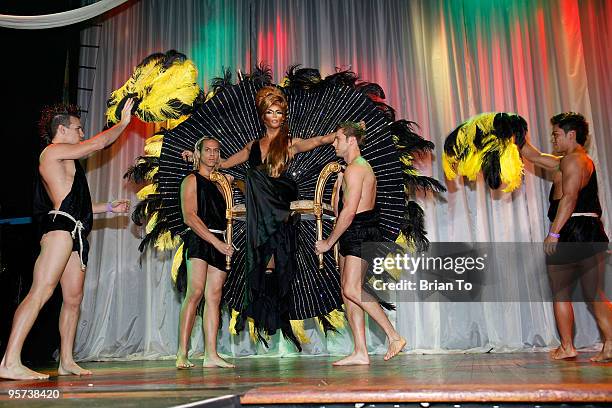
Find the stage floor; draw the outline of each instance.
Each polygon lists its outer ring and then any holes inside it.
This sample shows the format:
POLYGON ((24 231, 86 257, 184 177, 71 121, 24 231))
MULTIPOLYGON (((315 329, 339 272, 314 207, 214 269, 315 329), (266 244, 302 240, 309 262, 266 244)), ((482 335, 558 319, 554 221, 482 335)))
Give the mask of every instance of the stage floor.
POLYGON ((93 407, 106 406, 121 407, 126 406, 165 407, 193 402, 225 395, 239 395, 242 404, 268 405, 273 404, 338 404, 342 403, 475 402, 563 402, 599 403, 612 401, 612 363, 592 363, 587 360, 592 354, 585 354, 574 360, 566 361, 550 361, 546 353, 510 353, 504 354, 402 355, 386 363, 381 356, 372 356, 371 366, 334 367, 330 364, 338 357, 292 357, 288 358, 254 357, 236 359, 237 369, 207 369, 175 370, 173 361, 94 362, 82 365, 94 371, 94 376, 80 377, 58 377, 54 368, 41 369, 52 376, 48 381, 0 381, 0 406, 82 406, 93 407), (59 390, 59 399, 23 398, 19 401, 9 398, 8 390, 59 390))

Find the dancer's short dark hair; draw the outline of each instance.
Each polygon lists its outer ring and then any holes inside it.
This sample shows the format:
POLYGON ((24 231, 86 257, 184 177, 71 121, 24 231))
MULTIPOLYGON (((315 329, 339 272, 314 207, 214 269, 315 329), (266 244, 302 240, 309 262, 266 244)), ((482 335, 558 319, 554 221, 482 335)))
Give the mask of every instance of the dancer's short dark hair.
POLYGON ((347 138, 350 137, 355 137, 359 146, 364 145, 366 138, 366 130, 361 127, 360 123, 349 121, 345 122, 341 122, 336 129, 337 130, 342 129, 344 134, 347 138))
POLYGON ((584 145, 589 132, 589 125, 588 123, 582 114, 574 112, 565 112, 553 116, 550 121, 553 126, 556 125, 566 133, 569 131, 574 130, 576 134, 576 142, 581 145, 584 145))
POLYGON ((45 146, 51 144, 60 124, 67 127, 70 125, 70 117, 81 118, 81 111, 78 106, 70 104, 57 104, 50 106, 45 106, 41 112, 41 117, 39 123, 39 131, 42 141, 45 146))

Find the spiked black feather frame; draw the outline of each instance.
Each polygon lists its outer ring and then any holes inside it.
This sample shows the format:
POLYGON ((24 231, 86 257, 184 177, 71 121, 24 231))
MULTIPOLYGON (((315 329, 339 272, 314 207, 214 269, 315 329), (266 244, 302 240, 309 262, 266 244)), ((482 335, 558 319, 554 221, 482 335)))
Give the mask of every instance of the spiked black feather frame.
MULTIPOLYGON (((280 87, 287 97, 289 105, 288 117, 290 132, 294 137, 307 138, 332 132, 341 121, 366 121, 368 136, 362 154, 370 163, 377 174, 379 190, 377 199, 383 219, 381 226, 385 240, 395 242, 400 232, 419 250, 429 245, 424 228, 423 211, 411 198, 417 190, 441 192, 446 190, 437 180, 419 174, 413 165, 414 158, 421 153, 433 150, 433 144, 416 133, 416 123, 404 120, 395 121, 395 110, 383 102, 385 95, 380 85, 361 81, 354 72, 342 71, 322 78, 318 70, 293 66, 288 69, 280 87)), ((155 192, 134 210, 133 219, 141 224, 146 216, 155 216, 157 221, 140 245, 141 250, 168 232, 174 237, 186 231, 178 205, 178 190, 181 181, 191 170, 191 166, 180 157, 182 150, 192 150, 194 142, 204 134, 221 140, 222 157, 227 157, 243 148, 246 143, 259 137, 264 131, 255 111, 254 96, 257 90, 265 85, 272 85, 271 70, 262 64, 233 84, 231 70, 225 69, 222 77, 212 81, 210 94, 188 119, 175 128, 166 132, 158 161, 159 171, 153 178, 155 192)), ((317 176, 325 164, 336 159, 332 149, 328 145, 295 157, 287 170, 297 180, 302 200, 312 197, 317 176)), ((312 280, 330 286, 330 295, 319 293, 318 305, 303 311, 295 311, 291 318, 297 320, 317 316, 326 331, 334 328, 325 316, 340 306, 339 280, 331 254, 325 257, 326 269, 318 276, 312 276, 312 280)), ((238 276, 239 264, 245 260, 238 250, 233 258, 232 272, 228 277, 224 291, 224 301, 233 309, 240 310, 243 300, 244 276, 238 276)), ((137 164, 125 174, 136 181, 145 179, 156 160, 139 158, 137 164)), ((314 244, 314 227, 301 228, 300 233, 309 247, 314 244)), ((316 271, 311 255, 304 249, 296 255, 305 266, 312 265, 316 271)), ((237 246, 244 246, 244 226, 236 225, 234 233, 237 246)), ((245 178, 246 164, 227 171, 239 180, 245 178)), ((327 186, 324 196, 328 201, 331 195, 331 186, 327 186)), ((324 227, 324 234, 329 234, 332 225, 328 222, 324 227)), ((384 307, 391 309, 392 305, 381 302, 384 307)), ((307 284, 306 279, 301 279, 300 285, 307 284)))

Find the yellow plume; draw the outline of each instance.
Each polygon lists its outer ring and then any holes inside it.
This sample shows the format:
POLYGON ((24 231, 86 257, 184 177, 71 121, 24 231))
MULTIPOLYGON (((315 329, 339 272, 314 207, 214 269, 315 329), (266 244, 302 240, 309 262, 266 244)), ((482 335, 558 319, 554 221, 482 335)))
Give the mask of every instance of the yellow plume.
POLYGON ((285 76, 279 84, 280 87, 284 88, 288 86, 289 86, 290 82, 289 78, 285 76))
MULTIPOLYGON (((517 115, 511 114, 504 114, 500 116, 499 128, 494 128, 495 118, 501 113, 491 112, 477 115, 467 120, 457 129, 454 139, 446 139, 453 142, 451 156, 444 152, 442 163, 445 174, 448 179, 452 180, 459 175, 464 176, 473 181, 483 169, 483 163, 487 162, 489 165, 484 170, 488 172, 493 171, 497 174, 486 174, 487 183, 493 188, 498 188, 500 179, 506 185, 505 192, 515 190, 520 184, 522 179, 523 167, 517 147, 508 137, 508 132, 511 125, 507 120, 515 120, 517 115), (497 132, 502 133, 503 137, 498 137, 497 132), (499 164, 494 163, 499 156, 499 164), (515 118, 509 119, 510 115, 515 118)), ((525 122, 522 118, 517 118, 525 122)))
POLYGON ((118 104, 129 94, 134 94, 141 99, 144 91, 143 83, 147 83, 159 73, 161 69, 161 63, 164 57, 163 54, 157 54, 154 58, 150 58, 144 65, 142 62, 136 67, 132 75, 123 86, 111 93, 111 95, 107 103, 108 108, 106 114, 107 122, 112 124, 118 122, 119 118, 119 112, 117 112, 118 104))
POLYGON ((407 167, 408 167, 413 165, 413 161, 414 159, 412 155, 408 154, 403 154, 405 155, 400 156, 400 161, 407 167))
POLYGON ((148 86, 149 91, 142 100, 138 108, 139 116, 146 121, 162 121, 170 118, 174 118, 178 119, 182 114, 181 109, 181 105, 192 105, 199 93, 200 89, 196 82, 197 74, 197 69, 191 61, 188 60, 182 63, 175 63, 165 71, 157 76, 152 83, 148 86))
POLYGON ((167 123, 168 129, 173 129, 176 127, 188 118, 189 118, 190 115, 183 115, 176 119, 170 118, 172 119, 168 119, 167 123))
POLYGON ((158 172, 159 168, 160 167, 156 166, 148 172, 146 173, 145 178, 147 180, 151 181, 156 173, 158 172))
POLYGON ((153 230, 157 223, 158 217, 158 212, 154 212, 147 223, 145 230, 148 235, 152 230, 153 230))
POLYGON ((251 340, 255 343, 256 343, 258 339, 256 334, 255 331, 255 327, 254 322, 252 318, 248 318, 249 333, 251 340))
POLYGON ((140 200, 144 200, 148 195, 152 194, 156 194, 157 192, 156 188, 154 184, 150 184, 144 187, 136 193, 138 199, 140 200))
POLYGON ((493 131, 494 127, 493 128, 494 119, 497 113, 495 112, 484 113, 476 116, 473 119, 474 124, 478 126, 483 132, 483 133, 487 134, 493 131))
POLYGON ((211 99, 213 98, 216 93, 213 89, 212 91, 208 92, 205 99, 205 102, 207 102, 211 99))
POLYGON ((508 192, 512 192, 521 185, 524 171, 524 165, 520 157, 520 154, 517 146, 513 143, 507 143, 500 157, 501 177, 502 182, 506 184, 506 187, 501 191, 508 192))
POLYGON ((457 168, 459 174, 467 177, 470 181, 474 181, 481 169, 483 154, 482 150, 478 151, 474 149, 469 149, 463 160, 460 161, 457 168))
POLYGON ((178 274, 178 270, 182 262, 183 258, 184 245, 185 244, 181 243, 174 256, 171 271, 171 278, 173 283, 176 284, 178 274))
POLYGON ((183 55, 172 51, 162 54, 154 54, 144 59, 135 69, 132 75, 125 84, 112 93, 107 103, 107 120, 108 124, 116 123, 119 119, 117 110, 121 102, 129 96, 134 96, 139 103, 134 115, 147 122, 157 122, 172 119, 178 119, 192 108, 194 102, 200 91, 196 82, 197 70, 194 64, 183 55))
POLYGON ((337 329, 341 329, 345 327, 345 315, 342 311, 335 309, 327 315, 328 319, 332 326, 336 328, 337 329))
POLYGON ((163 140, 163 134, 154 134, 154 135, 145 139, 145 146, 151 143, 160 142, 164 141, 163 140))
POLYGON ((456 159, 447 155, 444 151, 442 157, 442 162, 443 168, 446 178, 450 180, 454 180, 457 176, 457 171, 456 171, 458 163, 456 159))
POLYGON ((294 334, 297 338, 299 342, 303 344, 307 344, 310 343, 310 339, 307 335, 304 328, 304 321, 302 320, 290 320, 291 327, 294 334))
POLYGON ((231 311, 231 316, 229 324, 229 333, 233 335, 237 335, 238 334, 236 329, 237 319, 239 315, 239 312, 233 309, 231 311))
POLYGON ((144 151, 147 156, 151 156, 158 157, 161 155, 162 145, 162 141, 158 141, 150 143, 149 143, 144 146, 144 151))
POLYGON ((162 251, 174 249, 179 244, 181 240, 177 234, 173 239, 170 232, 166 231, 157 238, 154 245, 158 250, 162 251))

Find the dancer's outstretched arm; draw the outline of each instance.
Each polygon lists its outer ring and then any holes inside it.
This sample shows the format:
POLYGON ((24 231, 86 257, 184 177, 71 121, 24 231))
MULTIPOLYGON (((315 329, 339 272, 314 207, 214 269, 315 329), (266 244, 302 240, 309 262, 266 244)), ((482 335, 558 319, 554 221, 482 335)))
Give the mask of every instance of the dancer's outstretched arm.
MULTIPOLYGON (((220 161, 219 168, 223 169, 227 169, 243 163, 247 161, 249 156, 250 151, 253 141, 250 141, 244 148, 228 158, 220 161)), ((193 162, 194 158, 193 152, 188 150, 184 150, 181 155, 183 160, 193 162)))
POLYGON ((92 205, 92 212, 95 214, 111 212, 120 214, 129 212, 130 206, 130 199, 118 199, 110 202, 96 203, 92 205))
POLYGON ((294 154, 306 152, 311 150, 317 147, 333 143, 335 138, 336 132, 333 132, 326 135, 312 137, 308 139, 293 138, 291 144, 292 153, 294 154))
MULTIPOLYGON (((41 155, 41 165, 44 165, 43 160, 63 160, 80 159, 86 157, 95 152, 101 150, 115 142, 129 124, 131 120, 131 110, 133 106, 133 99, 128 99, 123 108, 121 114, 121 120, 114 126, 88 139, 76 144, 64 143, 55 143, 51 144, 45 149, 41 155)), ((80 128, 76 131, 83 132, 80 128)))
POLYGON ((527 139, 524 145, 520 150, 521 156, 525 159, 540 167, 551 170, 555 170, 559 168, 560 162, 562 157, 549 154, 543 153, 532 145, 528 139, 527 139))
POLYGON ((254 141, 251 141, 241 150, 236 153, 225 160, 221 160, 220 165, 219 163, 219 168, 226 169, 230 168, 243 163, 247 161, 249 156, 251 147, 254 141))

